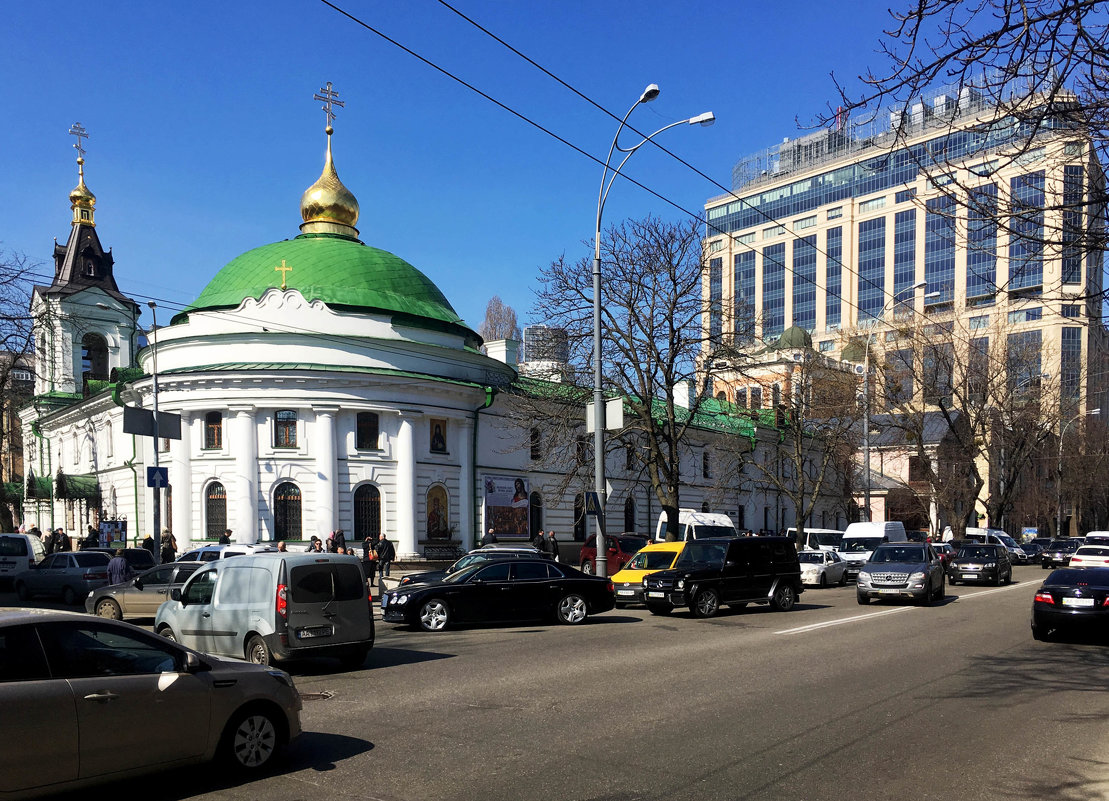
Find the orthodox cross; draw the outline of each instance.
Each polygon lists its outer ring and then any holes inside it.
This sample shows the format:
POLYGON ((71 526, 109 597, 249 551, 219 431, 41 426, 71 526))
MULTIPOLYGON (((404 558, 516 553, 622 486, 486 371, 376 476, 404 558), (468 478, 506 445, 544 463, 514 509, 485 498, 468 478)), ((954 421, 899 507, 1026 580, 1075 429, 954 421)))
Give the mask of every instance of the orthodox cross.
POLYGON ((83 158, 85 151, 82 142, 82 138, 88 138, 88 133, 79 122, 75 122, 68 131, 69 134, 77 137, 77 142, 73 145, 78 152, 79 158, 83 158))
POLYGON ((325 102, 322 107, 326 114, 327 120, 327 128, 330 129, 332 123, 336 116, 333 110, 333 105, 343 109, 345 105, 343 101, 338 100, 338 93, 332 89, 332 82, 327 82, 326 86, 320 90, 320 92, 314 95, 314 100, 319 100, 325 102))
POLYGON ((282 282, 281 287, 284 291, 287 288, 286 283, 286 275, 288 271, 292 271, 293 268, 285 265, 285 261, 283 258, 281 265, 274 268, 275 270, 282 273, 282 282))

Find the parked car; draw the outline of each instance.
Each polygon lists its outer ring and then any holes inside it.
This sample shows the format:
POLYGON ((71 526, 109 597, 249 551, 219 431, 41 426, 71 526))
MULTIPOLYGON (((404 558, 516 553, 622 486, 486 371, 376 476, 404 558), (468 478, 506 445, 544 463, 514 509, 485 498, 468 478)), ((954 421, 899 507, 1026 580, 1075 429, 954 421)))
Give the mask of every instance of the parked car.
POLYGON ((97 552, 62 552, 49 555, 32 567, 17 574, 14 578, 14 587, 20 601, 26 601, 35 596, 59 597, 67 604, 73 605, 82 601, 91 590, 104 586, 108 583, 107 565, 111 558, 106 554, 97 552))
POLYGON ((108 554, 109 558, 115 555, 116 550, 119 550, 133 571, 143 571, 153 567, 157 564, 153 554, 145 548, 121 548, 117 549, 96 547, 86 549, 82 552, 98 552, 108 554))
MULTIPOLYGON (((804 543, 797 545, 798 550, 838 550, 843 536, 843 531, 839 530, 804 527, 804 543)), ((788 527, 786 531, 786 536, 791 538, 798 544, 801 540, 795 527, 788 527)))
POLYGON ((154 625, 156 633, 208 653, 235 657, 262 664, 303 656, 329 656, 338 658, 346 668, 362 666, 374 642, 372 601, 361 562, 357 556, 326 553, 264 553, 217 560, 197 570, 180 590, 170 590, 170 599, 158 608, 154 625))
POLYGON ((1044 549, 1044 546, 1037 542, 1030 541, 1021 545, 1022 548, 1028 556, 1028 563, 1039 563, 1044 549))
POLYGON ((947 567, 948 577, 951 584, 956 585, 960 581, 977 584, 990 583, 995 585, 1008 584, 1012 578, 1012 564, 1009 550, 1002 545, 977 543, 968 541, 958 549, 956 557, 947 567))
POLYGON ((34 535, 23 533, 6 533, 0 535, 0 586, 11 586, 14 576, 18 573, 30 568, 46 557, 45 548, 40 538, 34 535))
POLYGON ((786 537, 702 538, 688 542, 672 568, 649 575, 644 580, 645 599, 649 610, 654 614, 669 614, 673 609, 686 606, 695 617, 713 617, 722 604, 741 609, 750 603, 768 604, 776 611, 790 611, 803 590, 798 556, 793 539, 786 537))
POLYGON ((1064 568, 1053 571, 1042 584, 1034 597, 1031 618, 1031 629, 1035 640, 1048 640, 1055 631, 1090 632, 1104 635, 1109 625, 1109 568, 1095 567, 1091 568, 1064 568))
POLYGON ((181 587, 190 575, 206 563, 200 562, 174 562, 152 568, 125 582, 100 588, 90 592, 85 600, 85 608, 88 613, 118 620, 128 617, 153 617, 162 603, 169 599, 170 591, 181 587))
POLYGON ((523 559, 507 559, 469 567, 452 575, 439 584, 402 587, 382 595, 383 619, 388 622, 417 626, 425 631, 438 632, 455 623, 506 622, 552 618, 563 624, 581 624, 589 615, 611 610, 614 602, 611 582, 604 578, 587 575, 568 565, 545 560, 523 559))
POLYGON ((1069 567, 1104 567, 1109 566, 1109 546, 1105 545, 1084 545, 1077 548, 1070 558, 1069 567))
MULTIPOLYGON (((1042 552, 1054 539, 1050 537, 1035 537, 1030 539, 1027 544, 1038 544, 1042 552)), ((1025 547, 1023 543, 1021 547, 1025 547)))
POLYGON ((648 544, 631 558, 622 569, 611 576, 614 590, 616 608, 621 608, 630 603, 640 603, 644 602, 643 589, 643 581, 646 576, 661 570, 670 569, 685 546, 685 542, 662 542, 648 544))
MULTIPOLYGON (((678 510, 677 541, 688 541, 694 539, 737 536, 736 526, 727 514, 707 512, 687 508, 678 510)), ((653 541, 661 542, 666 540, 668 513, 662 510, 658 517, 653 541)))
POLYGON ((284 672, 241 662, 204 656, 124 622, 94 618, 89 615, 45 610, 1 609, 0 620, 0 742, 0 796, 20 798, 72 790, 104 781, 217 758, 242 771, 255 772, 271 764, 282 747, 299 735, 301 699, 291 678, 284 672))
POLYGON ((957 553, 956 548, 949 542, 943 542, 941 543, 932 543, 932 547, 941 560, 946 572, 949 567, 951 562, 955 557, 957 553))
POLYGON ((865 606, 873 599, 910 599, 923 605, 929 605, 935 600, 942 600, 945 595, 945 575, 941 561, 930 544, 902 542, 881 544, 875 548, 870 558, 862 567, 857 578, 857 602, 865 606))
POLYGON ((1082 540, 1071 538, 1053 540, 1044 550, 1041 555, 1041 565, 1043 569, 1067 566, 1075 550, 1082 544, 1082 540))
POLYGON ((274 553, 278 552, 275 545, 235 544, 225 545, 215 544, 202 546, 184 553, 178 557, 176 561, 201 561, 205 562, 237 556, 264 553, 274 553))
POLYGON ((801 571, 802 584, 825 587, 831 584, 845 585, 847 580, 847 562, 834 551, 800 551, 798 555, 801 571))
POLYGON ((1090 531, 1082 538, 1085 545, 1104 545, 1109 546, 1109 531, 1090 531))
POLYGON ((469 552, 444 570, 424 571, 403 576, 398 585, 403 586, 415 584, 430 584, 439 583, 447 577, 469 566, 499 559, 551 559, 550 555, 543 553, 531 546, 487 545, 469 552))
MULTIPOLYGON (((637 534, 623 533, 604 537, 607 551, 607 571, 610 575, 623 568, 633 555, 647 544, 647 538, 637 534)), ((596 535, 590 535, 582 546, 579 557, 579 569, 584 573, 591 576, 594 572, 596 557, 596 535)))

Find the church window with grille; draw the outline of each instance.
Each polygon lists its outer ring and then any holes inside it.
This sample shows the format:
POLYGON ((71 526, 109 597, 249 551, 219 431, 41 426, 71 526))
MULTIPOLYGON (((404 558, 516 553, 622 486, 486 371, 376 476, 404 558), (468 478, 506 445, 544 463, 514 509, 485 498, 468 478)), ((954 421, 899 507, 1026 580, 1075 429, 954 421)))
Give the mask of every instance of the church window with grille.
POLYGON ((205 433, 204 448, 210 450, 218 450, 222 448, 223 416, 221 412, 208 412, 205 417, 205 433))
POLYGON ((276 411, 274 427, 274 446, 278 448, 297 448, 297 412, 290 410, 276 411))

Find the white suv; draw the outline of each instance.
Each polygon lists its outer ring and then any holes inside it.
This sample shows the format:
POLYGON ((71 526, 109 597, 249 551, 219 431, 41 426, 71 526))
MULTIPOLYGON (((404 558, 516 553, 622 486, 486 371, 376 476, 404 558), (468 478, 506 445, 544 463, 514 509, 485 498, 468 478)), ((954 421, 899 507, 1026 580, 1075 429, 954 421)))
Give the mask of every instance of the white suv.
POLYGON ((176 561, 200 561, 207 562, 230 557, 261 553, 277 552, 276 546, 266 545, 240 544, 217 545, 202 546, 182 554, 176 561))

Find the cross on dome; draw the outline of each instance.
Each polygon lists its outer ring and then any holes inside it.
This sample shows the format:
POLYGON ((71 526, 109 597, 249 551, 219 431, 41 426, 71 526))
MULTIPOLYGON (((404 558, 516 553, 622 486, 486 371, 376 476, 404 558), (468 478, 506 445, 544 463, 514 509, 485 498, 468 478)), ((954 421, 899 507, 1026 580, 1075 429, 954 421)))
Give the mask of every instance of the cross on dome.
POLYGON ((73 146, 77 151, 79 155, 79 159, 83 160, 85 152, 82 142, 82 138, 86 139, 90 136, 79 122, 75 122, 67 133, 76 137, 77 141, 73 146))
POLYGON ((332 132, 332 123, 336 116, 333 107, 343 108, 346 104, 342 101, 338 100, 338 93, 333 90, 330 80, 323 89, 312 97, 316 100, 324 101, 322 108, 325 112, 327 120, 326 132, 330 135, 332 132))

